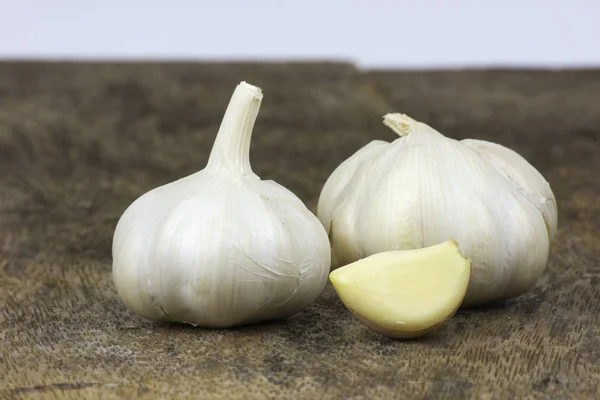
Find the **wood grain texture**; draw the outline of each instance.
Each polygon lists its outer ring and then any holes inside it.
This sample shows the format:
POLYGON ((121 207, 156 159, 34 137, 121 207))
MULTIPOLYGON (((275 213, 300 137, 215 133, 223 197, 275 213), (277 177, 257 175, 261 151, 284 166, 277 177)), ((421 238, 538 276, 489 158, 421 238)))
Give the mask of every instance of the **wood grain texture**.
POLYGON ((365 72, 344 64, 101 64, 52 64, 0 63, 0 398, 59 398, 72 399, 123 398, 180 398, 369 399, 600 399, 600 71, 562 72, 365 72), (415 342, 392 341, 367 330, 344 307, 329 285, 315 305, 288 320, 232 330, 203 330, 185 326, 147 322, 133 315, 117 298, 111 276, 111 240, 115 224, 127 205, 147 190, 203 168, 230 95, 240 79, 262 87, 265 96, 253 137, 251 156, 255 172, 289 187, 314 211, 322 184, 340 162, 372 139, 394 140, 394 134, 381 125, 381 115, 394 111, 404 112, 455 138, 473 137, 495 141, 513 148, 532 162, 550 181, 559 205, 559 235, 553 246, 547 271, 535 288, 520 298, 480 308, 460 311, 440 331, 415 342))

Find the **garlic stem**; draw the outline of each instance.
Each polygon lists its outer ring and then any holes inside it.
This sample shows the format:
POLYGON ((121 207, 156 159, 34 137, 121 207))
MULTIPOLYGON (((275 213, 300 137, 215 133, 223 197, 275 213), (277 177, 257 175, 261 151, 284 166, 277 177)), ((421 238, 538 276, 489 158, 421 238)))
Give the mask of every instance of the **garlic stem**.
POLYGON ((207 168, 226 168, 243 175, 252 173, 251 166, 249 160, 249 151, 252 132, 259 110, 263 96, 261 89, 242 81, 236 88, 227 108, 212 149, 207 166, 207 168))
POLYGON ((383 118, 383 123, 397 134, 402 137, 407 136, 416 132, 421 133, 433 133, 440 134, 429 126, 425 124, 415 120, 407 115, 399 113, 388 113, 383 118))

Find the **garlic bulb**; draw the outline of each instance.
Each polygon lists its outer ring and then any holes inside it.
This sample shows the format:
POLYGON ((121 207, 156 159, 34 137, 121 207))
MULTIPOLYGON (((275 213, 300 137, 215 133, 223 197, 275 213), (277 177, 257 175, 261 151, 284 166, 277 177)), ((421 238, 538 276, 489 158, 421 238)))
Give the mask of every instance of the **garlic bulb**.
POLYGON ((205 327, 229 327, 291 316, 311 304, 321 293, 327 281, 331 258, 328 238, 319 221, 292 192, 272 181, 262 181, 251 169, 249 161, 250 139, 262 98, 261 89, 242 82, 236 89, 227 109, 205 169, 199 172, 152 190, 133 202, 118 221, 113 240, 113 276, 119 296, 130 309, 147 319, 183 322, 205 327))
POLYGON ((557 210, 554 196, 549 185, 538 171, 514 151, 493 143, 472 139, 457 141, 446 137, 430 127, 401 114, 387 114, 383 122, 401 136, 393 142, 373 141, 361 149, 340 165, 327 180, 320 196, 317 215, 329 234, 332 247, 332 263, 335 268, 380 252, 424 248, 455 238, 464 257, 471 259, 473 270, 463 306, 519 296, 533 286, 546 267, 550 243, 557 230, 557 210))

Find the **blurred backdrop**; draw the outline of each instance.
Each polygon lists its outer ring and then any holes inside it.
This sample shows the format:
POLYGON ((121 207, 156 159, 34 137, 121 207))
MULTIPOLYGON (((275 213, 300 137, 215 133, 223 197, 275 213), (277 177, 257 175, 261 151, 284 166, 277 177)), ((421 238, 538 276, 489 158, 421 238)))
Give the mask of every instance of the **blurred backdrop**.
POLYGON ((507 0, 501 1, 333 0, 277 1, 273 0, 199 1, 108 0, 100 1, 54 0, 0 0, 0 59, 119 59, 206 60, 303 60, 326 59, 351 61, 368 68, 524 67, 600 67, 600 0, 507 0))

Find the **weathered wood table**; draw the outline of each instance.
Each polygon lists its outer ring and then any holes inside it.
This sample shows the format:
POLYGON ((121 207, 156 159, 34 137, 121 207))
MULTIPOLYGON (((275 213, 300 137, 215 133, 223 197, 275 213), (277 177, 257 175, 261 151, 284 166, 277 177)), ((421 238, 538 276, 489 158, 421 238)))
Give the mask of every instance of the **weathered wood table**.
POLYGON ((369 399, 373 398, 462 399, 596 399, 600 396, 600 71, 550 72, 467 71, 463 72, 367 72, 345 64, 159 64, 50 64, 2 63, 0 67, 0 398, 180 398, 369 399), (111 277, 111 237, 118 218, 130 202, 149 189, 203 168, 230 95, 241 79, 262 87, 265 96, 253 137, 251 156, 255 172, 289 187, 313 210, 325 179, 341 161, 372 139, 394 140, 395 135, 380 123, 383 113, 402 111, 454 138, 474 137, 499 142, 521 153, 548 178, 559 204, 559 235, 552 248, 548 269, 535 289, 515 300, 460 312, 443 329, 419 341, 394 342, 369 331, 352 318, 329 285, 316 304, 289 320, 226 331, 207 330, 144 321, 126 309, 117 297, 111 277))

